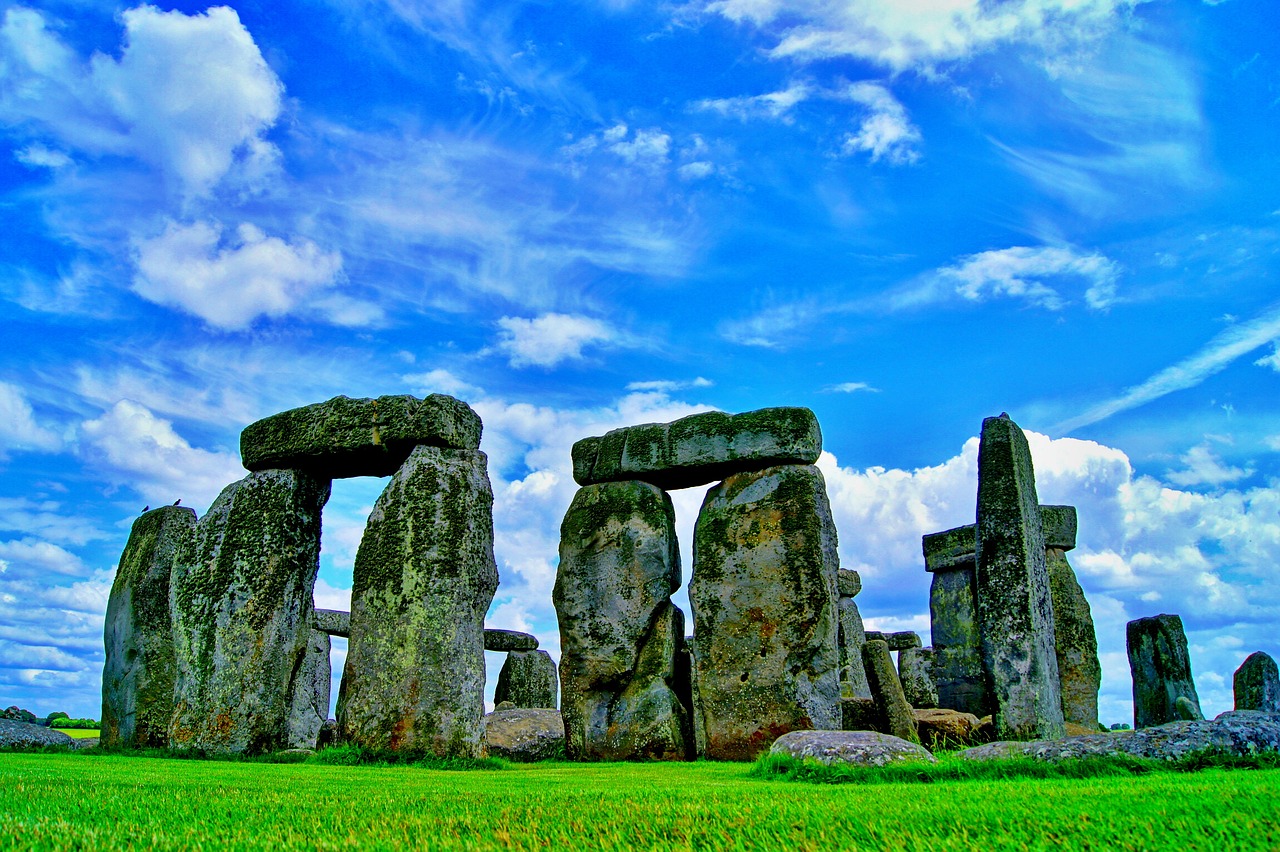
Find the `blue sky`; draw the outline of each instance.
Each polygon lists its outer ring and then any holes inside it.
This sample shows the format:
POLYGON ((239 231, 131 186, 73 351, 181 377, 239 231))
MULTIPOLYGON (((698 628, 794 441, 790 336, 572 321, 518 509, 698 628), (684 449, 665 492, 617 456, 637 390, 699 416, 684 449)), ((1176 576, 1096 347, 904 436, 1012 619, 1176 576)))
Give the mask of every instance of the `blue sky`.
MULTIPOLYGON (((574 492, 568 448, 579 437, 704 410, 804 404, 818 412, 843 565, 863 572, 861 607, 871 627, 928 631, 928 587, 919 536, 974 521, 977 434, 983 417, 1006 411, 1030 434, 1042 501, 1077 505, 1081 537, 1070 558, 1093 605, 1104 662, 1103 721, 1132 721, 1123 623, 1163 611, 1182 615, 1206 712, 1231 708, 1231 672, 1254 649, 1278 654, 1280 535, 1280 29, 1270 0, 1033 0, 546 2, 384 0, 141 5, 83 1, 0 5, 0 672, 0 704, 98 716, 104 609, 116 560, 139 509, 179 499, 203 513, 222 487, 240 477, 238 431, 262 415, 340 395, 452 392, 482 414, 494 493, 500 585, 488 625, 532 630, 559 656, 551 594, 560 519, 574 492)), ((327 509, 317 605, 345 608, 358 536, 381 481, 338 481, 327 509)), ((688 547, 701 489, 675 494, 687 580, 688 547)))

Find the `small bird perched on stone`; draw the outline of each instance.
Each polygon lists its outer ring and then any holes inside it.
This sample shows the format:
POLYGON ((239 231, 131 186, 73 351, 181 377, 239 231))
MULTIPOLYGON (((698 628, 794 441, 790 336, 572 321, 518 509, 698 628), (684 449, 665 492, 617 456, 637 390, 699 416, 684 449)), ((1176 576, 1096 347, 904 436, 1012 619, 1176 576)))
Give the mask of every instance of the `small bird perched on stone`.
POLYGON ((179 498, 172 504, 175 506, 179 506, 181 502, 181 498, 179 498))

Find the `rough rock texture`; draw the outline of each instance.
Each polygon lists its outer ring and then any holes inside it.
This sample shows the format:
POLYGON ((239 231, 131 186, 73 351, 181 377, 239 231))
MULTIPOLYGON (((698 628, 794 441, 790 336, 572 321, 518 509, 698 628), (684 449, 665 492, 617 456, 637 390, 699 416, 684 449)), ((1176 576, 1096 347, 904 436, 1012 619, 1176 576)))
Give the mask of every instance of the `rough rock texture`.
POLYGON ((263 470, 226 487, 196 527, 192 543, 177 556, 169 590, 174 626, 176 667, 173 716, 169 730, 170 745, 177 749, 196 748, 214 752, 270 752, 289 747, 289 720, 296 683, 311 636, 314 580, 318 569, 321 511, 330 493, 330 481, 294 470, 263 470))
POLYGON ((853 697, 870 698, 871 694, 862 658, 862 647, 866 640, 863 622, 857 604, 851 596, 841 596, 838 600, 839 630, 838 635, 839 665, 839 677, 842 693, 853 697))
POLYGON ((921 743, 932 752, 940 748, 951 749, 975 744, 978 740, 979 718, 973 714, 947 709, 914 709, 913 714, 921 743))
POLYGON ((926 569, 933 574, 930 592, 931 639, 934 650, 933 674, 941 706, 981 716, 989 712, 990 704, 983 672, 974 583, 975 525, 970 525, 922 537, 926 569))
POLYGON ((816 730, 791 732, 779 738, 770 748, 770 754, 783 754, 798 758, 812 759, 827 765, 840 764, 878 766, 900 762, 914 762, 937 763, 936 758, 916 743, 887 734, 865 731, 816 730))
POLYGON ((1041 760, 1054 761, 1101 755, 1127 755, 1144 758, 1171 760, 1204 751, 1240 756, 1280 751, 1280 714, 1251 711, 1232 711, 1221 714, 1213 720, 1179 721, 1135 731, 1116 731, 1048 741, 1016 742, 995 742, 961 752, 961 757, 972 760, 995 760, 1013 757, 1030 757, 1041 760))
POLYGON ((1251 710, 1275 713, 1280 713, 1280 675, 1275 660, 1264 652, 1253 652, 1236 671, 1233 678, 1234 706, 1236 710, 1251 710))
POLYGON ((862 582, 859 574, 856 570, 841 568, 837 570, 837 596, 843 598, 854 598, 859 594, 862 588, 862 582))
POLYGON ((836 535, 823 478, 817 467, 790 465, 731 476, 707 492, 695 526, 694 569, 688 592, 694 615, 694 656, 706 743, 706 756, 714 759, 751 760, 781 734, 800 729, 836 729, 840 727, 836 535))
POLYGON ((323 478, 391 475, 400 467, 414 447, 420 445, 469 450, 478 450, 482 428, 481 420, 465 403, 446 395, 434 394, 422 399, 406 395, 359 399, 339 396, 324 402, 285 411, 250 424, 241 434, 241 454, 245 468, 252 471, 274 468, 305 469, 323 478))
POLYGON ((1184 697, 1193 704, 1196 716, 1203 719, 1191 670, 1186 638, 1181 619, 1178 615, 1161 614, 1131 621, 1127 625, 1127 649, 1133 682, 1134 728, 1139 729, 1160 725, 1180 719, 1177 700, 1184 697))
POLYGON ((577 492, 561 526, 560 559, 553 595, 561 637, 561 708, 564 715, 567 757, 579 760, 657 759, 684 760, 691 754, 693 743, 690 712, 678 696, 676 658, 684 636, 684 615, 670 602, 670 595, 680 587, 681 577, 673 508, 668 494, 644 482, 630 481, 585 486, 577 492))
POLYGON ((378 499, 369 518, 354 564, 350 640, 337 708, 340 740, 371 748, 460 757, 479 757, 483 748, 483 693, 484 689, 483 620, 499 582, 493 554, 492 493, 483 452, 422 446, 415 448, 378 499))
POLYGON ((563 758, 565 747, 565 727, 560 713, 551 709, 514 708, 498 710, 484 717, 486 743, 489 756, 520 762, 528 762, 563 758))
POLYGON ((1064 547, 1048 546, 1045 553, 1053 604, 1055 641, 1064 721, 1096 729, 1098 724, 1098 696, 1102 674, 1097 648, 1097 641, 1090 606, 1067 558, 1064 547))
POLYGON ((509 651, 497 680, 494 703, 509 701, 517 708, 532 708, 557 709, 558 683, 556 665, 546 651, 509 651))
POLYGON ((872 693, 880 715, 878 730, 914 742, 918 741, 912 709, 906 700, 893 663, 887 644, 881 640, 870 640, 863 647, 864 661, 872 693))
POLYGON ((1054 620, 1041 517, 1037 500, 1031 455, 1023 432, 1006 416, 984 419, 979 449, 975 571, 977 609, 984 674, 993 706, 997 733, 1003 739, 1031 739, 1061 737, 1064 731, 1054 632, 1054 620))
POLYGON ((345 611, 318 609, 314 609, 314 615, 313 628, 330 636, 349 637, 350 633, 350 613, 345 611))
POLYGON ((328 633, 312 629, 301 669, 295 679, 288 725, 288 747, 295 749, 316 749, 320 731, 328 716, 331 693, 331 639, 328 633))
POLYGON ((640 425, 614 430, 601 437, 584 438, 573 445, 574 479, 581 485, 611 481, 642 480, 668 490, 709 484, 733 474, 784 464, 811 464, 819 458, 822 446, 821 434, 815 414, 807 408, 769 408, 733 415, 720 412, 699 413, 669 423, 640 425))
POLYGON ((105 659, 102 681, 101 738, 110 745, 162 748, 168 746, 168 732, 173 710, 173 691, 176 666, 170 600, 170 577, 177 554, 190 545, 196 522, 195 513, 190 509, 168 506, 145 513, 134 522, 117 570, 107 606, 104 631, 105 659))
POLYGON ((1065 505, 1039 505, 1043 537, 1046 548, 1056 548, 1067 551, 1075 548, 1077 536, 1077 514, 1075 506, 1065 505))
POLYGON ((74 748, 75 740, 65 733, 40 725, 9 719, 0 718, 0 748, 38 748, 46 746, 63 746, 74 748))
POLYGON ((841 729, 847 731, 865 730, 870 731, 881 731, 883 719, 876 701, 872 698, 848 697, 841 697, 842 724, 841 729))
POLYGON ((939 706, 939 699, 937 689, 931 674, 934 653, 932 648, 911 647, 900 650, 898 660, 898 671, 905 698, 913 708, 935 708, 939 706))
POLYGON ((528 651, 536 650, 539 645, 539 640, 531 634, 511 630, 495 629, 484 629, 484 647, 486 651, 497 652, 528 651))
POLYGON ((892 633, 885 634, 884 639, 888 646, 890 651, 900 651, 912 648, 918 648, 922 647, 922 641, 920 636, 916 633, 912 631, 900 631, 892 633))

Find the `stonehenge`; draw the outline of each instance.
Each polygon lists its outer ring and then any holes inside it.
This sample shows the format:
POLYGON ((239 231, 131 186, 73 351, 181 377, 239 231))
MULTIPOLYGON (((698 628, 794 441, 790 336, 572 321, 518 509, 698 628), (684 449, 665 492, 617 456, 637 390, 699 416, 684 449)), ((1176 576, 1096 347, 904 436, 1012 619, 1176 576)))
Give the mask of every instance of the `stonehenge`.
POLYGON ((1280 713, 1280 672, 1274 659, 1263 651, 1250 654, 1233 675, 1234 709, 1280 713))
POLYGON ((1134 728, 1139 729, 1161 725, 1174 721, 1203 719, 1191 670, 1186 638, 1182 620, 1178 615, 1161 614, 1129 621, 1126 627, 1126 642, 1133 682, 1134 728))

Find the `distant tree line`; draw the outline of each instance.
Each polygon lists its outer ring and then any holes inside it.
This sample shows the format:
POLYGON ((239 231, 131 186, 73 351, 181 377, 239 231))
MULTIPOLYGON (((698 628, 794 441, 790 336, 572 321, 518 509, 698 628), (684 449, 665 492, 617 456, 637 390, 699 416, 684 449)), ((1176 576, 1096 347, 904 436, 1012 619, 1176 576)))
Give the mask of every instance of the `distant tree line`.
POLYGON ((27 710, 14 706, 0 710, 0 718, 40 725, 53 728, 72 729, 98 729, 100 725, 99 720, 89 719, 73 719, 66 712, 56 711, 43 718, 39 717, 27 710))

